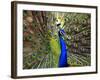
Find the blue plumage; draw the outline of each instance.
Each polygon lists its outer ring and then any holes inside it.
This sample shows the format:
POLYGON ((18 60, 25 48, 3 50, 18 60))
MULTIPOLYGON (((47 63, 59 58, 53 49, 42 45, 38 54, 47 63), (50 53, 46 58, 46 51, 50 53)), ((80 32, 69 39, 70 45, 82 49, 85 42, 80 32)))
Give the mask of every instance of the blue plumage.
POLYGON ((58 33, 60 42, 61 50, 60 57, 59 58, 59 62, 58 66, 61 67, 67 67, 68 66, 67 59, 67 49, 66 44, 62 36, 65 34, 64 30, 60 30, 58 33))

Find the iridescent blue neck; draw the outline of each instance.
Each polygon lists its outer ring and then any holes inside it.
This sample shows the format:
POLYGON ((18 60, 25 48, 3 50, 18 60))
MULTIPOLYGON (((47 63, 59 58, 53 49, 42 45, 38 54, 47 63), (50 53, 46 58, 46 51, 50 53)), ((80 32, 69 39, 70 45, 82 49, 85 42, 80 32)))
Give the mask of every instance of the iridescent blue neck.
POLYGON ((67 49, 66 44, 63 38, 62 39, 62 34, 61 36, 60 32, 58 32, 60 43, 61 51, 59 59, 59 65, 57 66, 62 67, 67 67, 68 66, 67 61, 67 49))

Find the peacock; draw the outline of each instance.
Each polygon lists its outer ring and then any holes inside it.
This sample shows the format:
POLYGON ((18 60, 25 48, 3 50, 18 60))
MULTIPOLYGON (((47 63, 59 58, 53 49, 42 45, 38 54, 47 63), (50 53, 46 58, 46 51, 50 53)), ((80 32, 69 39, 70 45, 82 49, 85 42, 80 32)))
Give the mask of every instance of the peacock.
MULTIPOLYGON (((61 23, 59 22, 55 23, 57 24, 57 26, 59 29, 58 33, 60 45, 61 52, 59 58, 58 68, 59 67, 68 67, 67 56, 67 46, 64 40, 63 36, 65 35, 65 31, 64 30, 60 28, 61 23)), ((58 20, 57 19, 57 21, 58 21, 58 20)))
POLYGON ((91 64, 91 26, 90 21, 91 23, 91 15, 88 13, 83 13, 65 12, 46 11, 39 11, 23 10, 23 69, 27 69, 46 68, 50 68, 69 67, 73 67, 86 66, 90 66, 91 64))

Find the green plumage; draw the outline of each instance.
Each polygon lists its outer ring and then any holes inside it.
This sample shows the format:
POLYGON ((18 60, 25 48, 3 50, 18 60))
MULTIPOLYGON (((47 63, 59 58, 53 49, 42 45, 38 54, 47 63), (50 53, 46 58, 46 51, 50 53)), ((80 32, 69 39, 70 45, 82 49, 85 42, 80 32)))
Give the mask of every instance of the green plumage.
POLYGON ((67 13, 61 12, 54 12, 36 11, 29 11, 24 10, 23 13, 23 49, 23 69, 27 69, 44 68, 54 68, 58 67, 58 63, 60 51, 60 48, 58 34, 58 29, 56 26, 56 20, 59 20, 61 23, 61 28, 63 28, 66 34, 64 39, 67 45, 68 51, 68 64, 71 66, 90 66, 91 64, 91 49, 90 45, 91 39, 91 23, 90 25, 91 19, 91 15, 86 13, 73 13, 65 12, 67 13))

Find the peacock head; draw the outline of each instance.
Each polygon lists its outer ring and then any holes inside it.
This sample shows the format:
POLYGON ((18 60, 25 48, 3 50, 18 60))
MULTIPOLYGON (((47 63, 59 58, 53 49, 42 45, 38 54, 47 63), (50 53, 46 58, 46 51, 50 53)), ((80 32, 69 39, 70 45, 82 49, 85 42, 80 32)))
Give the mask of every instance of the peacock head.
POLYGON ((61 22, 58 20, 57 19, 56 25, 58 29, 58 32, 59 36, 64 36, 65 35, 65 31, 61 28, 61 22))

